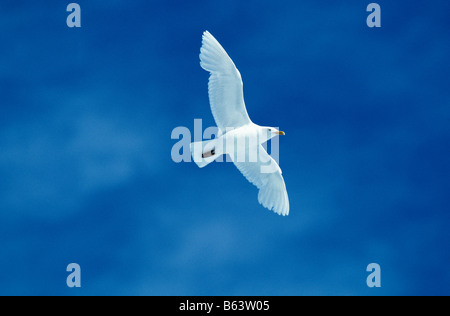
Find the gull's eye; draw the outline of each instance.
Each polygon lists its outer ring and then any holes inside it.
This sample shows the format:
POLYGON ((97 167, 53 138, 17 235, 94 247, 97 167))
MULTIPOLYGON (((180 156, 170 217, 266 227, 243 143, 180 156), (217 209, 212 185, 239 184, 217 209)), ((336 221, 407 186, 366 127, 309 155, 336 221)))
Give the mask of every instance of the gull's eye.
POLYGON ((270 127, 268 130, 271 131, 270 127))

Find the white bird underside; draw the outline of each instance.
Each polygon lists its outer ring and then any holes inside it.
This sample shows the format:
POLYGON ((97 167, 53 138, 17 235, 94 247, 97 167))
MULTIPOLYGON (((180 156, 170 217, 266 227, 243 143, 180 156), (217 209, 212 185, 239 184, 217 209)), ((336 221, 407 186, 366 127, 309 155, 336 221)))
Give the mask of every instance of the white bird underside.
MULTIPOLYGON (((203 35, 200 58, 201 62, 201 67, 210 73, 208 88, 211 110, 216 123, 220 130, 224 132, 228 128, 250 127, 255 126, 250 119, 245 106, 243 94, 243 85, 240 73, 227 53, 215 38, 207 31, 203 35)), ((232 160, 241 173, 253 184, 259 189, 258 200, 263 206, 281 215, 289 215, 289 201, 284 180, 282 176, 281 170, 275 161, 260 144, 255 144, 251 147, 245 150, 258 152, 259 158, 256 162, 237 162, 237 158, 232 160), (262 172, 262 168, 267 165, 267 160, 275 167, 270 173, 262 172)), ((202 167, 207 164, 198 165, 202 167)))

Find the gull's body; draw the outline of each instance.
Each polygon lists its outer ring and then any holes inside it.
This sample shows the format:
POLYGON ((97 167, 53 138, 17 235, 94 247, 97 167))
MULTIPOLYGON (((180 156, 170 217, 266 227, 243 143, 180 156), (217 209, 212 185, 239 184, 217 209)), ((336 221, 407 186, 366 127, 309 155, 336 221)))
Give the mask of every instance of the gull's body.
POLYGON ((209 95, 211 110, 219 130, 219 134, 217 138, 210 141, 191 143, 192 157, 199 167, 203 167, 224 154, 229 155, 236 166, 247 179, 259 188, 258 200, 263 206, 281 215, 289 215, 289 200, 281 170, 273 158, 267 153, 262 144, 275 136, 284 134, 275 128, 256 125, 249 118, 245 105, 243 95, 243 86, 241 76, 231 59, 219 43, 209 32, 204 32, 200 58, 202 68, 210 72, 209 86, 209 95))

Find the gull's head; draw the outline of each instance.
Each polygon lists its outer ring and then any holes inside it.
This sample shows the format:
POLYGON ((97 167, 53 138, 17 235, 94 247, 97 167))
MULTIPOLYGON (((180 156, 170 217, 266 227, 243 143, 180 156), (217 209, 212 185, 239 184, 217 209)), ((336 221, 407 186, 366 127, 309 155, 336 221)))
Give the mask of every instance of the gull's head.
POLYGON ((276 136, 280 135, 284 135, 286 134, 282 131, 280 131, 276 128, 272 127, 262 127, 263 136, 266 136, 268 140, 276 136))

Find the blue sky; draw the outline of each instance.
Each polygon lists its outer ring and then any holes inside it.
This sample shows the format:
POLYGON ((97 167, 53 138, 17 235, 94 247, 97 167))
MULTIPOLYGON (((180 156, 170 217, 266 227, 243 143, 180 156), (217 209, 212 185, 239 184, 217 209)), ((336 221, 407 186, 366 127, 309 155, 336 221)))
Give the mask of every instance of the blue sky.
POLYGON ((450 293, 449 173, 450 111, 450 29, 448 1, 380 2, 382 13, 382 29, 369 29, 366 25, 366 2, 356 1, 131 1, 78 1, 82 11, 82 28, 70 30, 66 25, 66 3, 60 1, 32 2, 3 1, 0 5, 0 180, 0 295, 449 295, 450 293), (200 170, 192 163, 175 163, 171 160, 172 130, 179 125, 193 129, 194 118, 202 118, 204 127, 215 125, 208 106, 207 85, 208 74, 200 68, 198 57, 203 30, 209 30, 227 50, 242 74, 248 111, 255 124, 278 126, 287 133, 280 140, 280 162, 291 202, 291 214, 284 219, 264 209, 257 201, 257 189, 247 182, 232 164, 216 163, 200 170), (382 289, 368 289, 366 266, 375 261, 382 268, 382 289), (68 289, 66 266, 75 261, 82 269, 82 289, 68 289))

